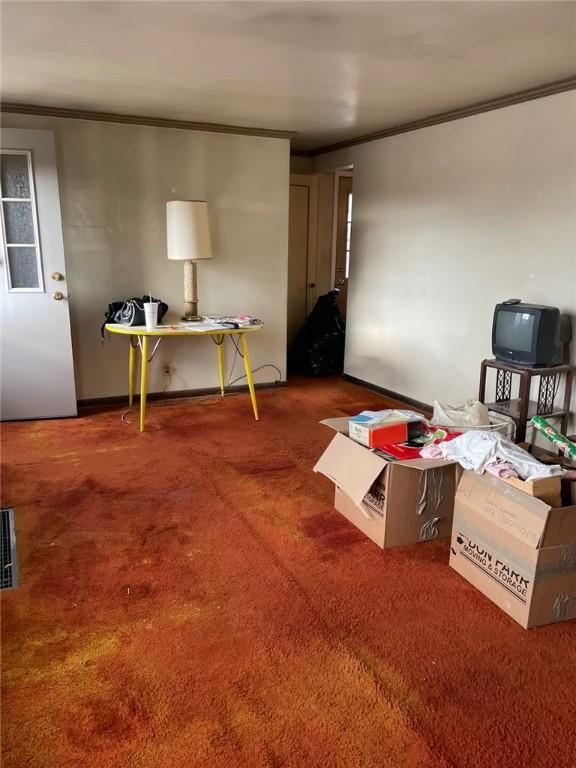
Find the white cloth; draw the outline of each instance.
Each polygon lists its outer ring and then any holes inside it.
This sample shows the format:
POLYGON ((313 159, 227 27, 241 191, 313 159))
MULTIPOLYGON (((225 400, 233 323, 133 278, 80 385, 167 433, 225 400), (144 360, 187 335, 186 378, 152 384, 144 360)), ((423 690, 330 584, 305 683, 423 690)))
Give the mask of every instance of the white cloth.
POLYGON ((436 445, 444 458, 454 460, 461 464, 465 469, 473 470, 478 474, 482 474, 489 463, 493 463, 495 459, 510 463, 515 467, 521 479, 530 480, 542 477, 558 476, 564 474, 564 469, 558 465, 546 465, 538 461, 527 452, 499 433, 479 430, 467 432, 452 440, 436 445))

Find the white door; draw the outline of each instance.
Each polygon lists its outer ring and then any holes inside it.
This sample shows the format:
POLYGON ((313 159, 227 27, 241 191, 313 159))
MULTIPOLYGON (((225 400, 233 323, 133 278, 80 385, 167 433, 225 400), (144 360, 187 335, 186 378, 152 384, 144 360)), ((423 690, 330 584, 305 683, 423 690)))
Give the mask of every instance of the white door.
POLYGON ((3 129, 1 134, 0 177, 2 244, 0 286, 1 305, 0 314, 0 418, 5 419, 33 419, 76 415, 77 412, 59 194, 53 133, 49 131, 3 129))

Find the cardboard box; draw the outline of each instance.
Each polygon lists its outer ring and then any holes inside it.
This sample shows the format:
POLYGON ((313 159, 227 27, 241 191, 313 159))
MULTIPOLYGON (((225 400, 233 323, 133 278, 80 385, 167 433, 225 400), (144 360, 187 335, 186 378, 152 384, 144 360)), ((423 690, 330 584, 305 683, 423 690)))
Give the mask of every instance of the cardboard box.
POLYGON ((321 422, 338 431, 313 470, 322 473, 335 483, 335 508, 381 548, 408 545, 450 535, 457 474, 456 463, 444 460, 416 460, 389 462, 347 437, 347 419, 332 419, 321 422))
POLYGON ((530 495, 540 499, 552 507, 560 507, 562 503, 561 488, 561 480, 560 476, 547 477, 537 478, 531 481, 527 481, 512 477, 506 478, 501 478, 502 481, 517 488, 522 491, 530 495))
POLYGON ((450 561, 451 566, 523 627, 528 628, 576 618, 576 506, 555 508, 490 475, 479 476, 466 470, 462 476, 456 495, 450 561))

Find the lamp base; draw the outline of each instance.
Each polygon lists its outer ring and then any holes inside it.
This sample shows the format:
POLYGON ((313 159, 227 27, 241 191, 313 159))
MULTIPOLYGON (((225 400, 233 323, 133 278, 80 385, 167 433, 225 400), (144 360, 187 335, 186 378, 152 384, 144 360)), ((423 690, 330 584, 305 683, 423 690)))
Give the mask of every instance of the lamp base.
MULTIPOLYGON (((193 289, 190 289, 190 285, 185 280, 185 292, 184 313, 181 319, 188 322, 198 322, 202 320, 202 316, 198 312, 198 303, 196 287, 196 283, 194 279, 193 289)), ((185 262, 185 267, 189 264, 195 268, 195 263, 189 262, 185 262)), ((185 270, 186 277, 190 277, 186 273, 187 270, 185 270)), ((194 268, 193 273, 195 276, 195 270, 194 268)))

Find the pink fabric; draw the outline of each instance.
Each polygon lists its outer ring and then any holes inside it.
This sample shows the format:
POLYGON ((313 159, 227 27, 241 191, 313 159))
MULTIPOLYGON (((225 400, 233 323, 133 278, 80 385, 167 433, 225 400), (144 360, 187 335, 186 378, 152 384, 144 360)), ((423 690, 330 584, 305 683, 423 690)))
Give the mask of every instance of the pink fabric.
POLYGON ((435 443, 430 443, 422 448, 420 452, 420 456, 427 459, 434 459, 443 458, 443 454, 440 448, 440 445, 435 443))
POLYGON ((495 460, 486 465, 485 471, 490 474, 502 478, 507 478, 509 477, 518 478, 518 473, 514 466, 509 462, 495 460))

